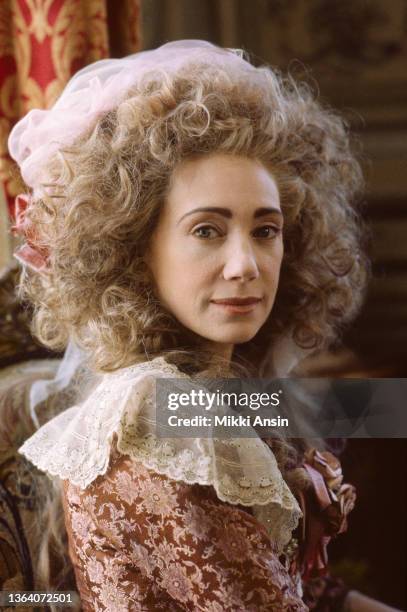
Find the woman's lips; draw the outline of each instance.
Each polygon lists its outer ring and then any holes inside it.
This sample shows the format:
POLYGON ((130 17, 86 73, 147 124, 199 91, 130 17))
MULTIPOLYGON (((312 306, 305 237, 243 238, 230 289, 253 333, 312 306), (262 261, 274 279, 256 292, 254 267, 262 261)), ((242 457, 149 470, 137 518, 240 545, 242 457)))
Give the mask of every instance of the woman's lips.
POLYGON ((228 299, 212 300, 211 304, 212 303, 216 306, 220 308, 225 312, 232 314, 247 314, 252 312, 261 301, 261 298, 234 298, 232 299, 228 299))

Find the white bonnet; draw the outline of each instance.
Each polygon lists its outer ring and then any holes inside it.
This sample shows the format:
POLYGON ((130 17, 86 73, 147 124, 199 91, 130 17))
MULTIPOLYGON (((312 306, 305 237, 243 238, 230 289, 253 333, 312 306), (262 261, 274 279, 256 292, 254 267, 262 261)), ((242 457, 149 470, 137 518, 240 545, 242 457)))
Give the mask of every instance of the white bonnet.
POLYGON ((156 49, 142 52, 118 59, 104 59, 89 65, 77 72, 70 80, 54 105, 48 110, 33 109, 15 125, 9 136, 8 145, 11 156, 18 164, 25 182, 34 192, 34 196, 41 193, 41 182, 46 182, 46 163, 60 147, 72 144, 78 136, 96 122, 97 118, 115 107, 125 98, 127 91, 142 79, 150 71, 163 70, 169 73, 178 71, 184 65, 194 61, 207 62, 211 65, 249 71, 253 73, 256 69, 243 59, 241 50, 223 49, 207 41, 197 40, 181 40, 167 43, 156 49))

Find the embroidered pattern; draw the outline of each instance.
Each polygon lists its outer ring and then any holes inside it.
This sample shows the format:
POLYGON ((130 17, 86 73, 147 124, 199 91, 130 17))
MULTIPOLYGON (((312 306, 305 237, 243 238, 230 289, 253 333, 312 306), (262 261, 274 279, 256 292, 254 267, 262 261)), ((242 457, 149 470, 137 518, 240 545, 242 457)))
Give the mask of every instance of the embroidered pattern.
POLYGON ((71 552, 84 611, 164 610, 169 611, 189 610, 211 612, 244 611, 307 611, 306 607, 298 596, 292 579, 279 561, 266 532, 248 510, 240 506, 232 506, 219 500, 213 488, 174 481, 147 468, 140 462, 120 454, 114 447, 108 471, 83 490, 68 481, 64 482, 64 505, 71 552))

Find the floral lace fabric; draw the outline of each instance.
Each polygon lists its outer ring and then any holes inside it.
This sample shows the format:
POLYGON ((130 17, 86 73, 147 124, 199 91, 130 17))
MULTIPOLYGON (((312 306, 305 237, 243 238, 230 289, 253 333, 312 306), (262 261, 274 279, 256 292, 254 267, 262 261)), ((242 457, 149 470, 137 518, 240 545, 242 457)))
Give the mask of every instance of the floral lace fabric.
POLYGON ((309 610, 299 597, 291 577, 279 561, 267 532, 244 506, 227 504, 219 499, 213 487, 176 481, 147 468, 142 462, 120 454, 113 445, 109 470, 84 489, 66 480, 63 484, 63 499, 70 549, 83 611, 111 612, 164 610, 170 612, 189 610, 211 612, 304 611, 309 610))
POLYGON ((252 508, 254 516, 267 530, 276 551, 281 551, 290 539, 292 531, 297 525, 302 510, 282 477, 271 449, 259 438, 222 440, 210 438, 157 439, 155 432, 154 381, 156 377, 186 377, 161 357, 151 361, 129 367, 105 376, 98 386, 82 404, 67 409, 40 428, 19 450, 24 455, 41 470, 68 481, 84 490, 108 469, 113 437, 117 434, 117 448, 120 453, 142 463, 144 467, 180 483, 213 486, 219 500, 252 508))

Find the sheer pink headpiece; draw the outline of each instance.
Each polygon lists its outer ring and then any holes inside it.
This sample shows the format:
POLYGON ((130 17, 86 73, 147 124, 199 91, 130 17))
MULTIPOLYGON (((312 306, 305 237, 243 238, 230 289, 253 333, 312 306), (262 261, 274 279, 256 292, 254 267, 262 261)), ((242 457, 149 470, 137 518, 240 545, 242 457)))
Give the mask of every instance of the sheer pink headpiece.
MULTIPOLYGON (((170 73, 178 72, 184 65, 196 62, 223 67, 230 71, 255 71, 254 67, 242 58, 242 50, 224 49, 206 41, 198 40, 181 40, 168 43, 156 49, 142 52, 119 59, 107 59, 98 61, 83 68, 72 77, 56 102, 50 109, 44 110, 36 109, 32 110, 14 126, 9 136, 8 145, 11 156, 19 165, 23 179, 32 190, 34 198, 40 197, 44 190, 43 184, 47 182, 47 163, 58 150, 73 143, 82 133, 92 127, 100 116, 111 110, 124 100, 129 89, 135 86, 149 72, 160 70, 170 73)), ((26 218, 26 211, 29 207, 31 195, 21 193, 16 200, 16 222, 13 228, 15 233, 26 236, 26 244, 15 253, 16 257, 36 270, 44 268, 47 262, 47 253, 35 252, 27 234, 35 235, 26 218)))

